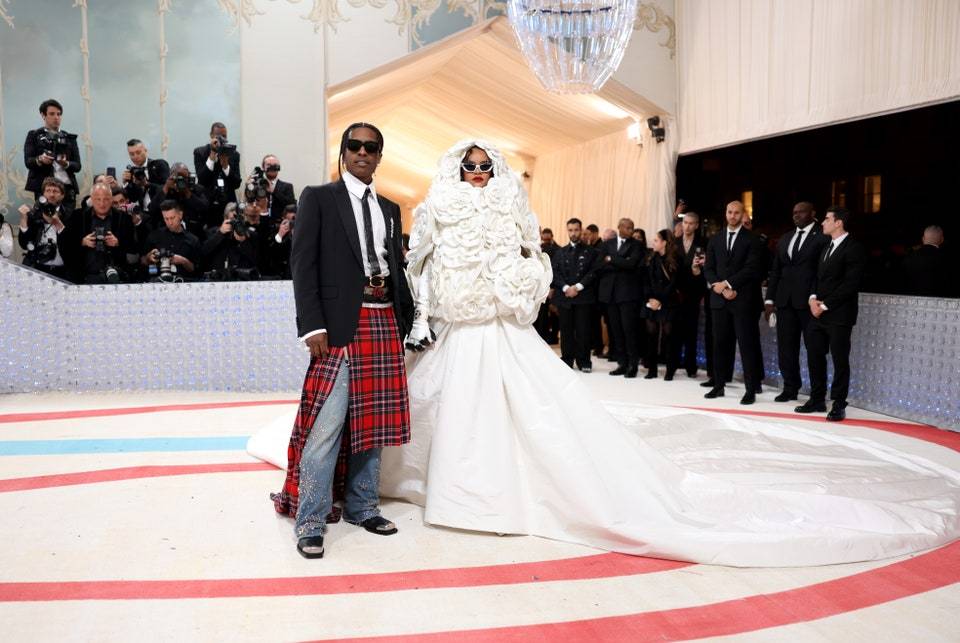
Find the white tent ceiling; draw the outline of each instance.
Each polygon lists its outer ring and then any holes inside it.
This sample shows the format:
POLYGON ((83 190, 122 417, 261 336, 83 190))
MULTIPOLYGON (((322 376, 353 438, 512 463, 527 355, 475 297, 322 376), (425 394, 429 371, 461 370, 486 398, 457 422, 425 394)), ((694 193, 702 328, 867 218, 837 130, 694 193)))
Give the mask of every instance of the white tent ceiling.
POLYGON ((365 121, 378 125, 385 137, 384 158, 377 175, 377 188, 409 209, 422 199, 434 174, 438 157, 457 140, 472 136, 486 139, 503 149, 515 171, 533 173, 537 157, 620 131, 625 132, 630 124, 658 111, 656 106, 612 79, 597 95, 553 95, 544 90, 526 64, 507 20, 502 16, 462 32, 346 82, 328 88, 329 142, 334 175, 341 132, 352 122, 365 121))

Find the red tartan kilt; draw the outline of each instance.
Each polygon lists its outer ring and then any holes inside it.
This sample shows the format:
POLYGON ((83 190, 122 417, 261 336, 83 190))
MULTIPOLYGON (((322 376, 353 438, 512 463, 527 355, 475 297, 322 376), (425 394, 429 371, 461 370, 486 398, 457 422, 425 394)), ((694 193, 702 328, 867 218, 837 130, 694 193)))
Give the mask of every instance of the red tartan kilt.
POLYGON ((398 332, 393 308, 364 308, 361 312, 354 338, 347 347, 332 347, 326 358, 312 358, 304 381, 299 409, 288 448, 288 468, 283 490, 272 496, 277 512, 295 517, 297 508, 300 459, 310 431, 323 404, 329 395, 344 357, 348 360, 350 375, 348 411, 334 486, 334 497, 340 498, 348 454, 388 446, 399 446, 410 441, 409 401, 402 343, 398 332))

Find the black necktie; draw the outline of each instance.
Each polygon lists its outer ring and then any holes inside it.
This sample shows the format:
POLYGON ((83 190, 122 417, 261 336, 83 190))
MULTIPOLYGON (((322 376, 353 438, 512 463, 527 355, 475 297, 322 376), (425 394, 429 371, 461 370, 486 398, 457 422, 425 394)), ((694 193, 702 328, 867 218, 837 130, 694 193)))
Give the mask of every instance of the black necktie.
POLYGON ((825 253, 823 261, 826 262, 830 257, 834 249, 834 242, 831 242, 828 247, 827 252, 825 253))
POLYGON ((371 277, 381 274, 376 248, 373 237, 371 212, 368 199, 372 195, 369 186, 365 191, 361 200, 367 257, 371 277))
POLYGON ((735 231, 730 231, 729 234, 727 247, 727 251, 730 252, 732 248, 734 237, 736 233, 735 231))
POLYGON ((792 248, 790 255, 791 259, 797 255, 802 239, 803 235, 805 231, 799 228, 795 236, 795 241, 792 248))

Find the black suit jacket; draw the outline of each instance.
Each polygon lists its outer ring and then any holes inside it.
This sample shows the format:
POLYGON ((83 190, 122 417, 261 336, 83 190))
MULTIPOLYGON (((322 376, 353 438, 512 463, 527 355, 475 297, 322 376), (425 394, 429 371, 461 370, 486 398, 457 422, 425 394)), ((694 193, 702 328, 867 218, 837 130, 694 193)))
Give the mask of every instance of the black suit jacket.
POLYGON ((904 259, 902 265, 903 291, 907 294, 935 297, 949 297, 951 288, 951 273, 947 256, 944 250, 935 246, 925 244, 918 248, 910 251, 904 259))
POLYGON ((618 252, 617 245, 618 239, 614 238, 603 243, 600 250, 599 265, 600 280, 598 286, 598 296, 601 302, 617 304, 643 301, 643 278, 639 268, 647 253, 646 248, 638 241, 632 238, 625 239, 618 252), (606 256, 610 256, 610 262, 606 261, 606 256))
POLYGON ((811 292, 811 286, 816 279, 818 266, 824 250, 829 242, 829 237, 823 233, 815 222, 809 233, 809 237, 803 240, 800 249, 794 257, 789 256, 788 251, 795 241, 796 230, 780 237, 769 275, 766 299, 773 301, 777 307, 784 308, 805 309, 809 307, 808 299, 811 292))
POLYGON ((822 252, 818 265, 817 276, 811 291, 827 308, 818 320, 825 325, 841 325, 852 326, 856 323, 858 314, 858 296, 868 259, 866 250, 861 243, 848 236, 834 251, 829 258, 824 261, 827 249, 822 252))
POLYGON ((562 247, 552 255, 553 280, 551 286, 554 290, 554 295, 551 303, 564 308, 575 305, 595 304, 597 300, 596 289, 596 271, 598 252, 594 247, 579 243, 575 247, 571 244, 562 247), (565 296, 562 289, 565 285, 572 286, 578 283, 583 284, 583 289, 576 297, 570 298, 565 296))
MULTIPOLYGON (((42 183, 45 178, 54 176, 53 165, 46 165, 39 162, 38 158, 42 152, 39 142, 40 135, 44 132, 44 128, 39 128, 28 132, 24 144, 24 159, 28 174, 25 189, 32 192, 38 192, 41 188, 42 183)), ((72 135, 68 140, 67 157, 68 165, 65 169, 70 179, 70 188, 75 196, 78 191, 78 186, 75 176, 81 169, 81 161, 76 136, 72 135)))
POLYGON ((711 309, 721 309, 727 306, 732 306, 736 312, 755 314, 762 307, 761 288, 766 249, 759 237, 745 228, 740 228, 730 252, 726 248, 728 231, 725 227, 710 239, 707 248, 704 269, 704 273, 708 286, 717 282, 727 281, 738 294, 732 302, 711 291, 709 295, 709 304, 711 309))
MULTIPOLYGON (((290 260, 296 304, 298 334, 302 336, 317 329, 326 329, 330 346, 345 346, 353 339, 359 319, 363 288, 366 282, 362 258, 359 233, 348 192, 343 180, 319 186, 308 186, 301 192, 290 260)), ((390 285, 400 338, 407 336, 413 320, 413 301, 402 267, 400 210, 398 205, 378 194, 378 201, 386 223, 390 285)))
POLYGON ((677 273, 676 288, 683 296, 684 301, 699 303, 706 289, 706 284, 703 271, 698 275, 694 275, 692 271, 693 263, 698 248, 705 253, 706 245, 700 236, 696 235, 688 251, 684 251, 682 238, 677 239, 678 266, 677 273))
POLYGON ((214 167, 212 171, 208 169, 206 164, 211 149, 209 144, 194 149, 194 163, 197 182, 204 187, 210 198, 211 209, 216 204, 219 208, 221 217, 224 204, 237 201, 235 190, 241 186, 243 179, 240 170, 240 154, 236 150, 231 154, 229 160, 229 175, 223 176, 224 182, 224 196, 222 200, 216 198, 216 190, 218 186, 217 179, 224 175, 218 159, 214 161, 214 167))
POLYGON ((275 185, 270 204, 270 214, 271 218, 278 220, 282 218, 286 206, 297 203, 293 185, 278 179, 275 185))

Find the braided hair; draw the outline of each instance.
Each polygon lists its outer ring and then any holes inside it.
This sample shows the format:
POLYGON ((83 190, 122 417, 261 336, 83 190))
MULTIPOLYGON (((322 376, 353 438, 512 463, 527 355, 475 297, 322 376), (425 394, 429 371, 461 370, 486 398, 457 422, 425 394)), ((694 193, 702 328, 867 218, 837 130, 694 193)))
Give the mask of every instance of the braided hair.
POLYGON ((346 149, 347 142, 353 130, 360 128, 366 128, 372 130, 375 134, 380 147, 380 153, 382 154, 384 143, 384 139, 380 130, 374 125, 364 122, 356 122, 347 127, 342 134, 338 158, 338 175, 342 180, 343 160, 346 149))

